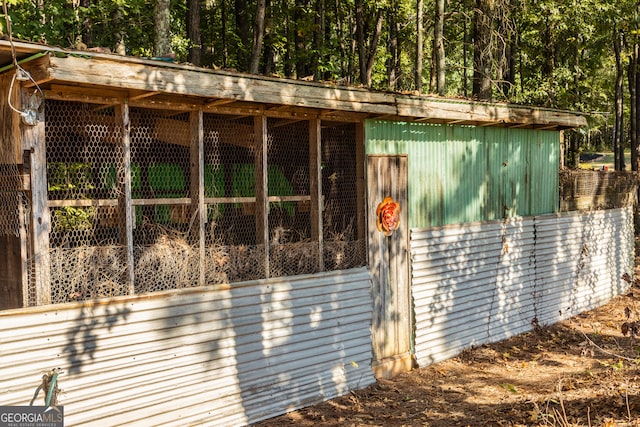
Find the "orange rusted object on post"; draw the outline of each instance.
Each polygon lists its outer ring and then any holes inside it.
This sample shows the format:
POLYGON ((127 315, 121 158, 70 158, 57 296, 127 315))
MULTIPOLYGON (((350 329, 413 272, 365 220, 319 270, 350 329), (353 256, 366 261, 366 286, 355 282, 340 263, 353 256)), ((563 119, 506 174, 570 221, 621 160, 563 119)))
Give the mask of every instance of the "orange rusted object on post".
POLYGON ((395 201, 390 197, 385 197, 383 201, 378 206, 376 212, 376 224, 379 231, 383 232, 385 236, 389 236, 398 228, 400 220, 400 214, 401 208, 399 203, 395 201))

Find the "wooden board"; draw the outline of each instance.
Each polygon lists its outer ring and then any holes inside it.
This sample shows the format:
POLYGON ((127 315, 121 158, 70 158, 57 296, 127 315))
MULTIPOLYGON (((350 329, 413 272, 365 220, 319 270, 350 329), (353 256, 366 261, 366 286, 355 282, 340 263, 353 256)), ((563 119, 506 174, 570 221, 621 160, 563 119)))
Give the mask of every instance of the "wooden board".
POLYGON ((51 218, 47 203, 48 194, 45 137, 45 121, 41 114, 38 123, 34 126, 22 125, 22 145, 30 148, 29 155, 29 171, 31 178, 31 250, 30 257, 33 261, 35 300, 36 305, 51 304, 50 260, 49 253, 50 246, 49 241, 49 235, 51 228, 51 218))
POLYGON ((130 294, 135 294, 134 281, 133 236, 133 232, 135 217, 133 214, 133 208, 131 196, 132 185, 131 170, 131 154, 130 125, 129 105, 126 103, 116 107, 115 112, 116 125, 120 136, 120 143, 122 147, 122 156, 118 170, 121 174, 118 180, 120 184, 119 210, 120 244, 126 248, 127 281, 130 294))
POLYGON ((407 184, 408 164, 407 156, 367 156, 368 202, 367 212, 368 224, 369 262, 373 283, 374 311, 372 325, 372 337, 374 361, 374 371, 377 377, 390 377, 412 368, 412 361, 410 352, 412 328, 409 273, 409 229, 407 208, 408 204, 407 184), (400 226, 389 238, 376 228, 376 207, 386 197, 390 197, 401 204, 400 226))
POLYGON ((22 164, 22 153, 20 131, 20 116, 9 107, 8 100, 11 99, 11 105, 17 108, 20 106, 20 87, 19 82, 15 82, 11 95, 9 91, 13 73, 0 75, 0 122, 2 125, 0 128, 0 164, 22 164))
POLYGON ((281 114, 285 117, 311 118, 306 114, 320 114, 339 120, 346 115, 353 115, 347 119, 356 122, 364 117, 484 126, 531 127, 539 129, 559 129, 586 126, 586 117, 579 113, 499 103, 482 102, 372 91, 360 88, 346 87, 253 75, 222 72, 175 64, 171 65, 112 56, 87 55, 83 57, 68 56, 64 57, 46 56, 24 64, 38 82, 43 84, 48 96, 70 97, 91 102, 90 97, 109 103, 118 102, 119 93, 125 93, 130 102, 152 107, 157 101, 159 108, 193 109, 204 108, 205 112, 211 111, 223 114, 234 114, 236 108, 245 109, 251 115, 281 114), (65 85, 77 88, 66 91, 48 91, 55 85, 65 85))

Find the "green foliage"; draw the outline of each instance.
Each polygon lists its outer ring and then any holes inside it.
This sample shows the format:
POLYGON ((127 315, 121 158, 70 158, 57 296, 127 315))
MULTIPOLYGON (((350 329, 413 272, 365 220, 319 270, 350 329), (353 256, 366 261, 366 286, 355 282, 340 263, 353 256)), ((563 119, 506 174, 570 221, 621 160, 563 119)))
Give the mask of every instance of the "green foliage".
POLYGON ((55 231, 89 230, 93 228, 93 224, 95 219, 95 208, 91 207, 83 208, 78 208, 66 206, 53 210, 53 222, 55 231))
POLYGON ((47 171, 48 187, 49 191, 89 190, 94 189, 91 167, 91 163, 74 163, 50 162, 47 171))
MULTIPOLYGON (((506 70, 510 81, 499 80, 507 76, 493 75, 495 100, 573 110, 613 112, 615 65, 612 45, 613 27, 625 33, 626 43, 622 61, 627 65, 630 52, 640 33, 640 15, 634 0, 544 0, 534 1, 496 0, 497 10, 493 21, 494 41, 505 41, 503 50, 496 46, 494 72, 512 51, 513 68, 506 70)), ((262 68, 279 75, 293 75, 299 78, 310 77, 359 85, 359 62, 355 27, 355 0, 271 0, 268 7, 264 55, 262 68)), ((8 4, 14 38, 67 47, 76 45, 81 39, 93 46, 115 48, 123 43, 129 55, 152 56, 154 27, 153 0, 92 0, 86 7, 67 0, 9 0, 8 4)), ((400 64, 396 74, 395 90, 410 91, 415 88, 414 75, 416 50, 416 2, 407 0, 362 0, 366 44, 370 43, 378 10, 383 10, 384 20, 372 74, 372 86, 376 89, 388 89, 390 85, 388 72, 391 38, 390 22, 397 22, 397 48, 400 64)), ((213 0, 201 3, 200 22, 203 65, 247 71, 246 57, 251 50, 252 34, 245 43, 238 31, 238 17, 246 18, 251 33, 257 1, 213 0)), ((473 74, 473 23, 477 0, 448 0, 445 20, 446 96, 471 96, 471 81, 473 74)), ((171 0, 170 39, 178 60, 185 61, 190 47, 199 42, 188 39, 186 32, 188 13, 186 0, 171 0)), ((424 15, 424 88, 428 87, 432 63, 435 2, 426 0, 424 15)), ((605 115, 596 115, 589 123, 597 128, 610 126, 605 115)))
MULTIPOLYGON (((48 164, 47 175, 49 191, 64 192, 70 194, 75 198, 84 198, 84 192, 94 189, 92 172, 90 163, 72 163, 54 162, 48 164)), ((95 207, 74 207, 66 206, 53 210, 53 222, 55 231, 89 230, 93 228, 93 223, 95 219, 95 207)))

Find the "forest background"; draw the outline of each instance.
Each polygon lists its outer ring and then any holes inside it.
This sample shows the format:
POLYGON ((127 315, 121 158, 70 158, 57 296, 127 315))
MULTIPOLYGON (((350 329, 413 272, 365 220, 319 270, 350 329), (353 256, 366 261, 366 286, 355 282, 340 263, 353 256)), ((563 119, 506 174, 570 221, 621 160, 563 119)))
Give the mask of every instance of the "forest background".
POLYGON ((624 169, 624 148, 631 149, 631 169, 638 171, 640 131, 640 75, 639 69, 640 2, 629 0, 206 0, 3 0, 2 36, 56 46, 188 62, 198 66, 371 88, 380 90, 532 105, 585 112, 588 116, 589 128, 570 132, 565 135, 568 165, 577 165, 580 150, 613 150, 616 169, 624 169))

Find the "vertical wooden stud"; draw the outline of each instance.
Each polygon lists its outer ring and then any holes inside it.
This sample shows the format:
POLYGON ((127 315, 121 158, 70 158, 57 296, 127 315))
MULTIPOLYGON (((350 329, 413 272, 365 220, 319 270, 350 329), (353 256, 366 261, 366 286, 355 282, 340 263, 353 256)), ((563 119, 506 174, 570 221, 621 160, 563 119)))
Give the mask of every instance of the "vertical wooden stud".
POLYGON ((314 118, 309 121, 309 177, 311 204, 310 212, 311 224, 311 237, 312 241, 317 243, 318 257, 318 271, 324 271, 323 250, 324 246, 323 241, 323 235, 322 212, 323 208, 322 193, 321 151, 321 119, 314 118))
POLYGON ((132 203, 131 155, 130 138, 130 125, 129 106, 127 101, 115 107, 115 112, 116 128, 120 130, 120 142, 122 153, 118 169, 119 175, 118 181, 120 186, 119 197, 119 236, 120 244, 124 247, 126 252, 127 274, 126 279, 130 295, 135 293, 133 247, 133 239, 134 209, 132 203))
POLYGON ((255 153, 255 179, 256 207, 255 211, 256 225, 256 243, 259 245, 264 245, 264 265, 265 277, 270 277, 269 256, 269 241, 268 218, 269 208, 268 193, 267 160, 268 136, 267 118, 264 116, 255 116, 254 121, 255 153))
POLYGON ((199 271, 198 286, 205 286, 205 227, 207 207, 204 202, 204 145, 203 114, 202 110, 190 112, 190 162, 191 174, 190 190, 191 200, 191 218, 195 218, 192 227, 196 227, 194 235, 198 238, 198 267, 199 271))
POLYGON ((29 162, 31 181, 32 233, 31 240, 35 290, 35 305, 41 305, 50 304, 52 300, 51 295, 50 270, 50 258, 49 253, 50 247, 49 236, 51 228, 51 221, 49 209, 47 205, 48 193, 45 136, 45 123, 44 112, 39 117, 37 124, 33 126, 22 124, 22 130, 23 145, 30 148, 29 162))

